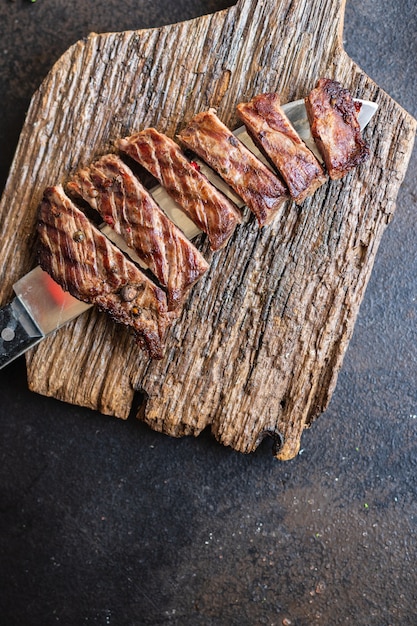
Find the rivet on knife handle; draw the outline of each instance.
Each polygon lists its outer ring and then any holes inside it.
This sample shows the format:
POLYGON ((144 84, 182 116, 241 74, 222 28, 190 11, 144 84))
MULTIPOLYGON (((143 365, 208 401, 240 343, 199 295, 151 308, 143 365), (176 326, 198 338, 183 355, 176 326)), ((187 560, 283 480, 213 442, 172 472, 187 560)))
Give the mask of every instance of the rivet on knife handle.
POLYGON ((17 297, 11 303, 0 310, 0 368, 6 365, 42 340, 45 336, 33 321, 23 305, 17 297))

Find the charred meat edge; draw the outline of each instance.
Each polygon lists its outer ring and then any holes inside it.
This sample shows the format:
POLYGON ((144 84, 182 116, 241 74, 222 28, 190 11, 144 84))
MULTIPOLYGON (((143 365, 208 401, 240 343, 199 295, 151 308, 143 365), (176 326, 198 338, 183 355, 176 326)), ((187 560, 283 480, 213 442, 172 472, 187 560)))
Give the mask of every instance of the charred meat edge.
POLYGON ((209 181, 199 170, 197 164, 189 162, 179 147, 172 139, 153 128, 147 128, 131 136, 118 141, 117 146, 120 150, 139 163, 154 176, 188 216, 208 237, 210 246, 213 251, 224 247, 234 231, 237 224, 242 223, 241 215, 235 204, 216 188, 209 181))
POLYGON ((321 78, 316 86, 305 99, 305 104, 310 125, 312 135, 322 156, 331 179, 340 179, 351 170, 366 160, 369 156, 369 148, 362 137, 355 104, 349 90, 343 88, 339 82, 326 78, 321 78))
POLYGON ((291 197, 300 205, 306 197, 312 195, 326 180, 322 167, 314 155, 303 142, 280 106, 280 96, 276 93, 266 93, 255 96, 250 102, 237 104, 237 112, 254 142, 276 168, 288 187, 291 197))
POLYGON ((174 309, 182 303, 187 292, 207 270, 209 266, 203 256, 178 227, 167 217, 130 169, 117 155, 109 154, 102 157, 89 166, 79 170, 66 185, 67 190, 72 194, 80 197, 94 209, 98 211, 106 223, 122 236, 127 245, 135 251, 139 257, 153 273, 161 285, 167 289, 169 309, 174 309))
POLYGON ((178 135, 181 142, 200 157, 221 176, 224 180, 243 200, 256 217, 260 226, 270 223, 288 198, 288 191, 274 173, 248 150, 218 118, 214 108, 196 115, 178 135))
POLYGON ((146 349, 152 358, 162 358, 166 333, 174 315, 168 312, 166 294, 140 271, 130 260, 99 231, 95 228, 82 211, 78 209, 65 193, 62 185, 46 188, 39 210, 38 230, 40 247, 39 260, 41 266, 62 288, 81 301, 98 306, 103 311, 109 314, 113 320, 132 328, 141 347, 146 349))

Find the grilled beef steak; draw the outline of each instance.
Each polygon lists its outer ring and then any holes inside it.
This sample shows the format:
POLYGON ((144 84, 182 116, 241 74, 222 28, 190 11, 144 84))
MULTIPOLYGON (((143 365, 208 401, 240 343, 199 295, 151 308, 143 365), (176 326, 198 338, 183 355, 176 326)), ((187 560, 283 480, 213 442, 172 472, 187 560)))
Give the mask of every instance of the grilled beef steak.
POLYGON ((288 197, 288 191, 272 171, 251 153, 217 117, 214 110, 200 113, 194 117, 179 135, 179 139, 189 148, 197 154, 224 179, 227 184, 240 196, 255 215, 260 226, 270 223, 288 197))
POLYGON ((119 149, 141 164, 157 179, 167 192, 181 207, 188 216, 202 231, 208 235, 211 249, 216 250, 224 246, 234 231, 237 224, 241 222, 241 215, 236 206, 217 189, 209 181, 194 165, 189 162, 176 143, 168 137, 151 128, 146 129, 118 142, 119 149))
POLYGON ((116 247, 92 225, 85 215, 73 203, 66 195, 61 184, 45 190, 39 213, 38 231, 40 242, 39 261, 41 266, 64 289, 80 300, 95 305, 109 314, 116 321, 132 328, 140 345, 148 350, 150 357, 162 359, 165 335, 169 325, 173 318, 173 314, 168 312, 165 293, 149 279, 116 247))
POLYGON ((168 292, 168 303, 171 310, 183 301, 187 290, 208 270, 208 263, 197 249, 164 213, 128 167, 117 155, 110 154, 102 157, 91 165, 78 171, 67 185, 68 191, 82 197, 90 206, 98 211, 105 221, 113 227, 123 238, 128 246, 135 250, 138 256, 149 268, 168 292))
POLYGON ((305 145, 291 124, 281 107, 279 95, 275 93, 265 93, 257 96, 247 103, 241 103, 236 106, 238 114, 255 143, 273 164, 286 183, 292 198, 299 204, 308 196, 313 194, 326 180, 322 167, 313 154, 305 145))
POLYGON ((335 179, 341 178, 352 169, 367 159, 369 155, 369 148, 362 138, 355 104, 349 91, 341 86, 339 82, 329 79, 323 78, 318 81, 316 86, 305 99, 306 108, 312 135, 323 158, 330 178, 335 179))

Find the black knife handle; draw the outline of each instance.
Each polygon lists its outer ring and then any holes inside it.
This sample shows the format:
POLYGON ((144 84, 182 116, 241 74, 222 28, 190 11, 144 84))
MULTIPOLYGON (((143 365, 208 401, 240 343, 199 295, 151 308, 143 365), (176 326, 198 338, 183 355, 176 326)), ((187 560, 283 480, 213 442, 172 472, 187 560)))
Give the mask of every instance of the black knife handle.
POLYGON ((44 338, 44 334, 37 326, 19 299, 15 298, 11 303, 0 309, 0 369, 5 366, 32 347, 44 338))

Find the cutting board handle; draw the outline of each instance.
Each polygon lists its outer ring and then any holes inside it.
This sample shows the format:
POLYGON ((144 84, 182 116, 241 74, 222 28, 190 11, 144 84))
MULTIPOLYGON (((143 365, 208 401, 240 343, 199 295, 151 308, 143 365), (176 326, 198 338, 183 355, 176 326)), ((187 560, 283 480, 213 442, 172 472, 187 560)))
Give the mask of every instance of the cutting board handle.
MULTIPOLYGON (((240 20, 252 25, 254 28, 258 28, 260 23, 272 23, 275 31, 279 21, 284 31, 290 29, 300 33, 299 22, 303 22, 305 26, 305 32, 310 34, 313 40, 318 42, 326 32, 326 47, 342 47, 344 18, 346 0, 317 0, 313 2, 309 0, 237 0, 236 9, 240 20)), ((268 44, 266 35, 264 43, 268 44)), ((280 41, 276 41, 276 45, 280 45, 280 41)))

